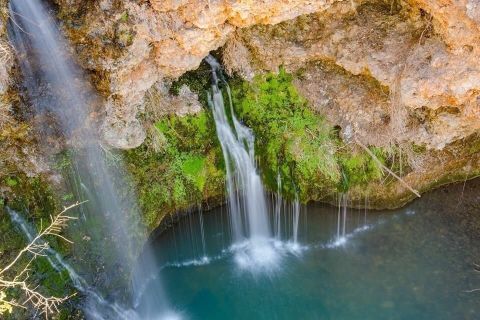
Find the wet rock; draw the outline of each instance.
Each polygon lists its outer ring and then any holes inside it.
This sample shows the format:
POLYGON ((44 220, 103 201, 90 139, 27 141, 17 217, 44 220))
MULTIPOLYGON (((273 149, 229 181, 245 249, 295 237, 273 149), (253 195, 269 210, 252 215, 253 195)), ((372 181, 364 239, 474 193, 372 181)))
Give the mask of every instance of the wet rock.
MULTIPOLYGON (((90 76, 105 102, 98 114, 105 141, 116 148, 129 149, 141 145, 147 136, 146 130, 159 117, 169 114, 181 116, 200 111, 198 97, 187 87, 182 87, 176 96, 170 93, 170 83, 187 71, 196 69, 209 52, 220 48, 226 69, 247 79, 266 71, 277 71, 282 64, 295 75, 295 85, 310 102, 313 109, 326 116, 332 126, 336 126, 345 142, 352 144, 358 139, 364 144, 382 147, 399 146, 409 159, 409 169, 401 174, 409 183, 424 191, 439 184, 468 176, 478 171, 478 147, 475 142, 480 126, 480 6, 473 0, 340 1, 282 0, 163 0, 138 1, 122 0, 83 1, 77 0, 56 0, 59 12, 58 16, 82 66, 90 76)), ((372 186, 368 193, 377 195, 378 207, 387 206, 386 201, 393 201, 387 193, 402 203, 412 198, 401 184, 394 183, 388 189, 372 186)), ((0 64, 0 94, 9 88, 8 64, 0 64)), ((9 101, 5 109, 12 110, 9 101)))

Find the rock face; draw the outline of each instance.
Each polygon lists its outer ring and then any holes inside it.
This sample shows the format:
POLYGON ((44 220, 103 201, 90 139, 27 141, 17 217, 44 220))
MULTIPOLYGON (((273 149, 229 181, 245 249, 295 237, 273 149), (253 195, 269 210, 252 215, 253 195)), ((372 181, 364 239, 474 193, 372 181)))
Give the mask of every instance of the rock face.
MULTIPOLYGON (((141 2, 105 0, 88 5, 81 1, 59 0, 61 13, 84 67, 105 78, 99 85, 107 98, 104 132, 107 141, 117 148, 132 148, 143 142, 146 133, 137 118, 142 111, 145 94, 151 87, 178 77, 189 70, 196 69, 207 54, 227 43, 224 49, 226 67, 246 77, 265 70, 277 70, 279 65, 285 65, 291 70, 297 70, 312 61, 329 61, 353 76, 364 76, 384 87, 389 99, 371 105, 371 109, 380 108, 375 113, 390 124, 391 133, 397 140, 414 141, 433 149, 441 149, 448 144, 471 135, 479 129, 480 110, 478 94, 480 83, 480 68, 477 63, 480 57, 480 7, 476 1, 427 0, 402 2, 358 1, 264 0, 260 1, 238 0, 154 0, 141 2)), ((371 131, 367 119, 371 114, 367 111, 358 122, 338 120, 370 143, 377 139, 365 131, 371 131)), ((386 143, 389 139, 382 137, 378 143, 386 143)), ((346 104, 356 105, 356 97, 346 104)), ((316 108, 321 108, 316 100, 316 108)))
MULTIPOLYGON (((402 175, 404 181, 420 191, 425 191, 437 185, 474 175, 479 169, 478 149, 476 143, 480 126, 480 68, 477 62, 480 56, 478 5, 465 1, 411 1, 407 3, 364 2, 355 7, 343 2, 337 2, 325 11, 304 16, 272 26, 257 26, 239 31, 226 43, 224 59, 228 69, 248 77, 264 70, 278 70, 280 64, 299 74, 296 85, 318 112, 326 115, 331 122, 340 126, 344 140, 353 144, 358 140, 366 144, 380 146, 398 146, 409 167, 402 175)), ((393 203, 399 205, 411 199, 413 195, 397 180, 386 185, 372 184, 366 189, 376 207, 389 207, 393 203)), ((365 190, 350 190, 352 201, 360 201, 365 190)))
MULTIPOLYGON (((411 170, 422 174, 430 170, 433 159, 442 159, 441 168, 452 162, 462 145, 474 143, 480 128, 480 6, 476 0, 369 0, 338 1, 332 0, 105 0, 98 1, 56 0, 58 16, 83 68, 89 72, 96 87, 104 99, 102 130, 106 142, 113 147, 127 149, 139 146, 147 137, 148 117, 169 114, 185 115, 199 111, 198 97, 187 87, 183 87, 178 96, 172 96, 169 90, 171 83, 187 71, 196 69, 207 54, 218 49, 228 72, 248 79, 266 71, 277 71, 282 65, 296 76, 295 84, 316 111, 326 116, 332 125, 338 126, 343 139, 347 142, 383 147, 398 146, 409 156, 411 170), (414 150, 425 150, 420 158, 414 150)), ((9 88, 1 79, 6 77, 7 64, 0 66, 0 90, 9 88)), ((456 161, 459 173, 468 165, 456 161)), ((478 169, 477 163, 469 163, 471 173, 478 169)), ((471 152, 460 153, 465 157, 474 157, 471 152)), ((419 174, 411 180, 418 182, 419 174)))
POLYGON ((61 18, 68 21, 67 28, 79 54, 80 60, 84 67, 109 78, 100 84, 108 100, 106 107, 106 118, 104 128, 106 140, 115 147, 124 148, 136 147, 144 141, 145 134, 137 118, 138 114, 142 109, 144 95, 155 83, 177 78, 189 70, 196 69, 207 54, 223 45, 236 29, 257 24, 272 24, 327 8, 334 1, 288 0, 270 0, 256 1, 244 0, 228 1, 224 0, 198 1, 162 0, 146 2, 105 0, 92 4, 86 4, 82 1, 70 1, 60 0, 61 18))
MULTIPOLYGON (((479 34, 473 21, 467 26, 453 19, 441 25, 448 29, 437 32, 435 18, 421 9, 407 6, 393 10, 385 3, 365 3, 354 9, 344 3, 337 3, 324 13, 317 13, 275 26, 256 27, 239 31, 228 43, 226 60, 231 70, 247 75, 258 70, 276 70, 282 63, 292 70, 297 70, 309 62, 330 61, 343 70, 333 74, 345 73, 349 76, 364 76, 355 83, 377 82, 383 89, 386 99, 378 98, 352 112, 350 105, 357 105, 362 93, 349 92, 354 86, 342 86, 346 81, 340 81, 338 88, 346 88, 336 92, 333 88, 322 90, 331 94, 330 100, 341 99, 337 107, 343 110, 331 116, 332 121, 343 123, 343 128, 350 128, 366 142, 379 145, 393 141, 409 141, 439 150, 451 143, 477 132, 480 127, 480 68, 477 62, 480 57, 479 42, 471 37, 479 34), (460 44, 442 37, 443 33, 448 34, 450 28, 462 29, 460 44), (372 125, 383 119, 384 124, 382 137, 375 136, 379 133, 368 134, 372 125), (354 113, 366 113, 370 120, 354 113), (346 101, 342 96, 354 94, 346 101), (457 46, 449 46, 449 42, 457 46)), ((328 103, 310 81, 299 81, 299 86, 311 99, 318 110, 328 109, 328 103)), ((328 74, 323 82, 317 72, 315 81, 318 88, 324 88, 330 81, 328 74)), ((311 76, 312 70, 307 70, 307 75, 311 76)), ((375 125, 378 131, 381 126, 375 125)))
POLYGON ((4 181, 9 179, 12 175, 23 174, 30 178, 48 170, 48 167, 39 152, 34 135, 27 121, 19 114, 15 113, 21 103, 18 93, 11 87, 14 83, 13 76, 13 68, 15 64, 15 59, 13 50, 8 41, 6 33, 6 28, 7 16, 2 8, 6 8, 6 1, 0 0, 0 150, 0 196, 2 198, 11 193, 11 185, 5 184, 4 181))

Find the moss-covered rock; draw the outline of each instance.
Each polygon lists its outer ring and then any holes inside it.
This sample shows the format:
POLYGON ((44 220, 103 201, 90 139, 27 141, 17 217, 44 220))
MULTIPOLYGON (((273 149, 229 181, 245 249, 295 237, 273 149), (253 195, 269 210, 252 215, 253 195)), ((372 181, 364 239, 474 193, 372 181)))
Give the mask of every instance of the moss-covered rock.
POLYGON ((157 143, 156 150, 145 145, 133 150, 126 151, 127 167, 131 174, 137 189, 139 203, 144 215, 144 220, 150 228, 155 228, 165 215, 200 204, 205 201, 221 197, 224 189, 224 179, 223 158, 215 132, 215 127, 211 116, 206 110, 197 114, 183 117, 172 116, 159 119, 155 124, 151 139, 155 139, 157 143))
POLYGON ((292 198, 298 192, 303 200, 319 198, 321 194, 328 194, 335 190, 341 177, 341 171, 335 157, 336 144, 333 129, 322 116, 314 113, 307 106, 307 101, 301 96, 292 84, 293 77, 282 69, 279 74, 270 73, 265 75, 256 77, 252 83, 235 81, 232 86, 234 106, 238 115, 246 124, 254 130, 256 138, 256 155, 259 159, 264 180, 271 190, 276 190, 278 175, 282 181, 282 193, 292 198))
MULTIPOLYGON (((258 76, 251 82, 235 78, 229 80, 235 111, 240 120, 254 131, 256 139, 255 148, 263 180, 269 190, 276 193, 278 177, 282 179, 281 190, 284 197, 292 199, 298 195, 302 201, 330 199, 340 192, 345 192, 357 186, 364 186, 383 178, 383 172, 378 162, 388 165, 395 170, 395 151, 370 146, 370 151, 376 156, 375 160, 359 146, 344 144, 335 127, 320 114, 314 112, 293 84, 294 76, 282 69, 278 74, 270 73, 258 76)), ((172 85, 171 94, 175 94, 179 87, 187 85, 200 96, 205 109, 196 115, 180 116, 170 115, 153 120, 154 126, 146 144, 137 149, 126 151, 127 166, 133 178, 146 224, 151 228, 155 228, 167 214, 185 209, 223 197, 225 176, 223 155, 216 135, 214 122, 211 113, 206 109, 209 80, 208 67, 203 65, 195 72, 189 72, 172 85)), ((225 100, 229 96, 225 89, 225 100)))
MULTIPOLYGON (((14 175, 4 176, 0 183, 0 185, 7 186, 9 190, 5 193, 8 197, 0 198, 0 265, 6 265, 26 246, 28 241, 19 226, 14 224, 7 212, 7 206, 11 209, 15 210, 27 220, 38 232, 50 222, 51 215, 59 212, 61 199, 57 198, 58 191, 53 188, 43 176, 29 177, 21 173, 14 175)), ((39 257, 31 263, 29 282, 32 287, 37 285, 37 290, 45 294, 61 297, 70 295, 76 292, 66 271, 60 272, 54 269, 46 257, 39 257)), ((55 237, 48 237, 49 245, 61 254, 66 254, 70 251, 69 244, 55 237)), ((27 319, 29 310, 18 310, 11 315, 11 319, 27 319)), ((75 304, 71 301, 61 307, 65 314, 70 313, 76 309, 75 304)), ((25 261, 17 265, 11 270, 12 274, 20 271, 24 266, 25 261)), ((7 294, 9 298, 19 297, 17 290, 8 290, 7 294)), ((5 317, 10 320, 10 315, 5 317)))
MULTIPOLYGON (((259 159, 265 184, 274 192, 277 187, 277 177, 282 178, 282 195, 292 198, 298 193, 302 201, 317 200, 327 198, 338 192, 346 192, 353 186, 364 185, 382 178, 383 173, 377 162, 367 153, 357 146, 344 144, 334 126, 326 120, 324 116, 313 111, 306 100, 299 94, 293 83, 294 76, 281 69, 278 74, 273 73, 257 76, 250 82, 237 80, 232 83, 235 110, 241 119, 254 130, 256 137, 256 154, 259 159)), ((372 146, 371 150, 381 163, 389 163, 391 152, 372 146)))

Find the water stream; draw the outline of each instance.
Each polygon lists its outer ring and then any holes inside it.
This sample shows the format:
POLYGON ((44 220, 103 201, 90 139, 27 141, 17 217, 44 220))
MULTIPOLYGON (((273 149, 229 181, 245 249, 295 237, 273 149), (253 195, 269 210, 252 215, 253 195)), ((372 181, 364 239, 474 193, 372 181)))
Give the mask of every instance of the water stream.
MULTIPOLYGON (((45 253, 45 257, 52 267, 59 272, 65 270, 67 273, 74 287, 81 293, 85 295, 89 298, 91 303, 88 304, 87 315, 93 319, 104 319, 107 317, 117 319, 127 320, 138 319, 137 313, 133 310, 124 309, 124 308, 113 301, 107 301, 95 288, 91 287, 85 279, 79 275, 71 265, 63 259, 61 255, 49 246, 45 253)), ((35 238, 37 234, 34 228, 25 221, 21 214, 7 207, 6 210, 14 223, 21 231, 24 235, 27 241, 31 242, 35 238)))
MULTIPOLYGON (((209 104, 212 110, 217 132, 217 136, 221 145, 226 165, 227 179, 227 194, 230 220, 233 238, 233 248, 236 252, 236 261, 239 266, 255 271, 268 270, 278 267, 280 255, 274 241, 280 239, 281 222, 280 217, 281 205, 286 205, 279 195, 273 211, 278 217, 273 221, 274 229, 269 218, 272 212, 271 207, 267 202, 267 194, 264 188, 256 166, 254 146, 255 139, 252 131, 238 120, 234 112, 230 90, 227 83, 223 77, 221 66, 212 56, 207 56, 206 61, 212 68, 212 86, 209 95, 209 104), (227 104, 225 104, 224 91, 227 98, 227 104)), ((298 231, 300 208, 300 204, 297 198, 292 205, 293 216, 288 216, 293 237, 294 244, 298 246, 298 231)))
MULTIPOLYGON (((227 206, 217 208, 207 213, 200 208, 171 223, 172 227, 145 245, 146 232, 140 222, 134 194, 118 194, 128 181, 119 158, 109 165, 110 152, 102 146, 95 111, 100 101, 83 73, 71 57, 68 44, 44 2, 31 0, 10 0, 9 36, 19 58, 26 100, 34 112, 37 134, 42 136, 46 154, 56 147, 50 143, 60 136, 72 154, 71 164, 66 179, 75 199, 89 201, 77 209, 80 218, 75 227, 79 234, 90 233, 92 243, 80 242, 78 253, 96 249, 104 270, 103 281, 94 281, 83 273, 82 256, 73 262, 68 261, 52 248, 48 248, 46 259, 56 271, 67 270, 74 287, 86 298, 82 307, 88 319, 156 320, 161 319, 373 319, 476 319, 480 311, 477 295, 469 293, 470 289, 480 287, 480 278, 472 267, 480 255, 480 223, 477 212, 479 180, 460 186, 441 189, 398 211, 368 213, 364 210, 347 210, 348 194, 339 195, 338 208, 317 204, 302 205, 298 198, 288 202, 278 193, 268 194, 264 188, 255 159, 255 138, 253 132, 238 120, 233 108, 230 90, 218 62, 210 55, 206 60, 211 67, 212 85, 209 94, 209 101, 226 165, 227 206), (116 284, 118 279, 129 279, 128 283, 116 284)), ((7 208, 10 217, 29 242, 37 231, 17 212, 7 208)), ((278 190, 282 190, 282 180, 278 177, 278 190)))
MULTIPOLYGON (((82 265, 85 260, 89 260, 90 268, 102 262, 105 281, 98 290, 94 289, 95 285, 78 276, 72 267, 60 258, 58 254, 51 252, 49 259, 53 266, 67 269, 77 289, 86 295, 87 303, 84 308, 85 313, 89 319, 136 319, 142 310, 130 310, 128 299, 124 293, 131 286, 125 279, 133 278, 133 287, 142 285, 141 275, 156 267, 150 264, 153 260, 144 254, 142 263, 137 263, 137 257, 145 240, 146 233, 139 220, 140 215, 137 209, 134 195, 119 194, 118 190, 124 189, 127 179, 120 160, 110 165, 107 158, 112 155, 102 144, 97 121, 94 116, 96 108, 101 101, 91 87, 87 78, 71 56, 68 44, 62 35, 45 2, 33 0, 11 0, 9 4, 10 22, 8 28, 9 37, 15 49, 22 73, 25 99, 32 108, 36 130, 46 154, 51 154, 55 149, 55 142, 60 136, 71 152, 71 165, 66 180, 70 182, 70 191, 78 201, 88 201, 78 209, 82 218, 77 225, 77 234, 90 234, 92 240, 88 247, 83 249, 87 256, 91 250, 100 251, 103 261, 90 260, 88 256, 77 259, 76 267, 82 265), (97 292, 107 291, 110 298, 108 302, 97 292), (126 303, 124 307, 117 306, 126 303)), ((159 284, 155 293, 156 314, 147 316, 154 318, 170 317, 168 302, 159 284)), ((17 219, 26 235, 31 234, 22 222, 17 219)), ((88 246, 80 238, 79 245, 88 246)))

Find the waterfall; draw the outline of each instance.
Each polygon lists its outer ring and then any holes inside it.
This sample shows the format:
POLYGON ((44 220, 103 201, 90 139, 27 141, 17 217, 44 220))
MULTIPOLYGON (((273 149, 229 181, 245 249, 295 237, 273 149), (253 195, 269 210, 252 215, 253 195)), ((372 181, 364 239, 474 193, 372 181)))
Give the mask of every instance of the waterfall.
MULTIPOLYGON (((88 285, 87 281, 77 273, 71 265, 65 261, 59 253, 50 247, 47 248, 45 257, 51 266, 57 271, 66 270, 74 287, 89 298, 91 302, 90 307, 86 312, 92 319, 105 319, 105 314, 109 314, 113 319, 132 320, 140 320, 134 311, 125 309, 115 303, 110 303, 97 291, 88 285)), ((32 226, 28 224, 22 216, 17 212, 6 206, 6 210, 12 221, 17 225, 24 235, 27 241, 31 242, 37 235, 32 226)))
POLYGON ((274 196, 273 211, 273 225, 274 235, 276 240, 281 240, 282 236, 282 212, 285 220, 284 224, 285 232, 285 236, 291 236, 292 244, 293 244, 292 249, 295 250, 299 249, 298 244, 299 246, 298 236, 300 221, 301 204, 299 198, 298 193, 295 194, 295 198, 289 205, 283 198, 281 193, 282 183, 280 174, 278 174, 277 179, 277 191, 274 196))
POLYGON ((293 208, 292 207, 293 219, 293 228, 292 232, 293 236, 293 241, 294 245, 298 245, 298 231, 299 227, 300 209, 300 202, 297 194, 295 200, 292 204, 293 208))
MULTIPOLYGON (((79 200, 89 200, 80 210, 84 224, 90 220, 102 229, 95 246, 104 247, 103 256, 114 256, 109 269, 105 271, 111 282, 116 282, 115 277, 124 281, 133 272, 133 279, 140 279, 147 272, 155 270, 153 258, 144 257, 141 263, 134 264, 146 234, 141 224, 134 197, 121 194, 117 191, 126 185, 125 173, 120 162, 113 166, 107 164, 108 151, 102 146, 95 117, 96 109, 101 102, 81 70, 70 56, 67 42, 62 35, 44 2, 35 0, 10 0, 9 5, 10 22, 8 26, 8 34, 17 54, 23 78, 23 85, 29 102, 33 108, 37 125, 36 129, 45 153, 51 153, 51 143, 60 136, 73 152, 72 168, 73 182, 71 190, 79 200)), ((122 318, 115 312, 111 313, 111 308, 99 308, 88 305, 84 311, 90 319, 115 319, 122 318)), ((159 285, 157 296, 152 304, 156 305, 156 315, 142 315, 142 319, 159 318, 168 309, 165 296, 159 285)), ((86 293, 88 301, 102 301, 93 290, 88 289, 86 293)), ((110 296, 122 295, 125 290, 119 288, 118 292, 109 292, 110 296)), ((130 314, 124 319, 135 319, 135 315, 130 314)), ((141 285, 141 281, 133 281, 134 286, 141 285)), ((86 283, 76 289, 88 288, 86 283)), ((116 306, 115 302, 110 302, 111 306, 116 306)), ((70 272, 74 284, 75 279, 70 272)))
POLYGON ((122 248, 117 248, 122 260, 132 262, 134 249, 139 245, 130 234, 138 234, 136 225, 137 221, 126 219, 127 215, 133 217, 133 201, 129 198, 130 203, 122 203, 114 185, 115 173, 107 166, 103 149, 94 124, 90 122, 89 116, 95 102, 95 94, 79 69, 68 56, 67 45, 55 23, 41 1, 25 0, 11 0, 10 5, 10 17, 9 36, 17 52, 26 90, 35 112, 36 117, 42 120, 37 129, 40 134, 45 134, 45 138, 50 138, 52 123, 48 123, 51 117, 55 122, 53 131, 58 131, 75 152, 75 165, 83 168, 79 180, 85 183, 89 182, 88 188, 95 199, 87 199, 100 207, 96 211, 102 212, 108 220, 111 233, 123 239, 122 248))
POLYGON ((283 198, 281 192, 282 185, 281 182, 281 178, 280 173, 278 173, 277 178, 277 192, 275 195, 274 217, 274 230, 275 238, 278 240, 282 239, 281 238, 281 215, 283 202, 283 198))
POLYGON ((199 205, 198 213, 199 211, 199 223, 201 235, 202 251, 203 255, 202 258, 208 257, 207 256, 205 239, 204 224, 204 222, 202 209, 199 205))
POLYGON ((347 236, 348 236, 346 231, 347 223, 347 211, 348 195, 342 192, 339 196, 338 200, 337 223, 337 233, 335 241, 335 245, 341 245, 345 244, 347 240, 347 236))
MULTIPOLYGON (((13 223, 17 224, 17 225, 25 236, 27 241, 32 242, 35 237, 35 233, 32 227, 28 225, 24 219, 15 211, 8 207, 6 207, 6 210, 10 217, 13 223)), ((52 260, 51 256, 54 252, 50 247, 46 250, 49 255, 46 255, 46 258, 52 267, 57 271, 61 271, 61 269, 59 265, 52 260)))
POLYGON ((226 182, 230 215, 234 244, 238 249, 236 260, 240 267, 254 268, 259 267, 270 267, 276 264, 277 256, 272 244, 271 229, 268 214, 266 194, 255 163, 254 142, 254 136, 252 131, 238 120, 234 113, 230 90, 223 76, 220 65, 212 56, 208 56, 205 61, 211 66, 212 74, 212 85, 209 94, 209 104, 212 110, 218 138, 220 142, 226 166, 227 177, 226 182), (228 104, 225 106, 221 85, 225 88, 228 96, 228 104))
POLYGON ((223 79, 219 63, 210 55, 206 60, 212 68, 213 80, 212 90, 208 97, 213 113, 219 140, 223 151, 227 172, 227 189, 232 220, 234 240, 239 241, 246 238, 256 239, 261 238, 265 239, 270 238, 270 227, 267 214, 267 204, 265 191, 255 165, 254 152, 254 136, 251 130, 239 122, 234 113, 228 85, 223 79), (229 104, 225 106, 222 92, 219 85, 225 85, 229 96, 229 104))

